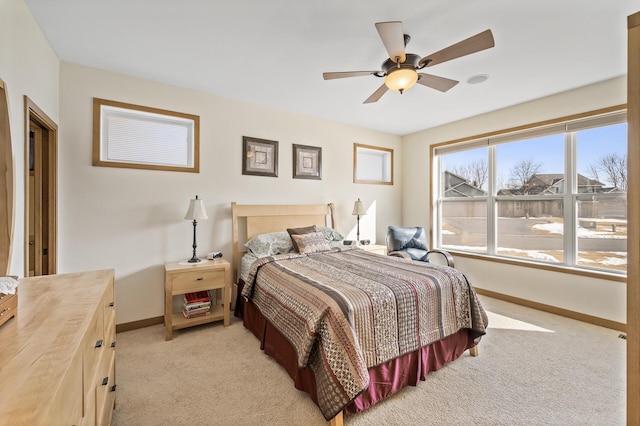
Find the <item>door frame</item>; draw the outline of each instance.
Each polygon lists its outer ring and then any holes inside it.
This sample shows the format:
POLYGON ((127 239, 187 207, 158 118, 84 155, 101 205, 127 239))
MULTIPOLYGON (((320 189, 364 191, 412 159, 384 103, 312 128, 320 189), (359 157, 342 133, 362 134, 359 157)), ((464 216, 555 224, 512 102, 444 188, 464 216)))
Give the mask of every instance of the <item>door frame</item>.
POLYGON ((40 109, 29 97, 24 95, 24 106, 25 149, 24 176, 25 182, 24 219, 24 277, 29 275, 29 228, 30 222, 29 217, 30 211, 29 207, 30 191, 29 179, 30 137, 30 122, 35 122, 47 132, 42 147, 48 151, 48 174, 45 180, 48 186, 48 200, 47 204, 48 208, 48 235, 47 274, 57 274, 57 155, 58 125, 40 109))

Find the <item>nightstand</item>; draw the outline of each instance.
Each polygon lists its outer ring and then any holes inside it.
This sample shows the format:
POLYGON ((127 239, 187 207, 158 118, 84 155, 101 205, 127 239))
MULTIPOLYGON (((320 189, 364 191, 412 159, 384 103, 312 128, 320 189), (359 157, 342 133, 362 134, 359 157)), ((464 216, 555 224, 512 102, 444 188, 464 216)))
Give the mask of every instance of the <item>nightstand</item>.
POLYGON ((229 325, 230 315, 230 263, 224 259, 220 258, 214 260, 204 259, 198 263, 190 264, 186 262, 175 262, 165 264, 165 312, 164 317, 166 336, 166 340, 172 340, 172 331, 215 321, 223 320, 225 327, 229 325), (203 316, 192 318, 185 318, 182 311, 174 312, 173 305, 174 296, 180 296, 187 293, 208 290, 222 290, 223 298, 222 303, 212 304, 210 312, 203 316))
POLYGON ((377 253, 383 255, 387 255, 387 249, 386 245, 369 244, 367 245, 360 245, 359 247, 367 251, 377 253))

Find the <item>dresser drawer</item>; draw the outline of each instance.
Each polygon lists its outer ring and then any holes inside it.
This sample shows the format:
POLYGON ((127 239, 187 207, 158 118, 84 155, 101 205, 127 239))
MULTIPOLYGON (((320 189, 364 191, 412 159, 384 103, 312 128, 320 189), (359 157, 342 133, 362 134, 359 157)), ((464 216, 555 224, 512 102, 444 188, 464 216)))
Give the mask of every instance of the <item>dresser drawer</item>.
POLYGON ((115 380, 115 354, 111 354, 114 356, 105 356, 103 359, 103 364, 101 367, 102 372, 96 385, 96 425, 109 425, 111 422, 111 416, 115 400, 116 385, 115 380))
POLYGON ((0 325, 2 325, 16 314, 17 306, 17 295, 15 294, 11 295, 0 293, 0 325))
MULTIPOLYGON (((102 307, 99 307, 94 313, 83 342, 83 368, 85 380, 85 386, 89 386, 98 370, 98 361, 104 351, 104 348, 107 344, 104 339, 104 330, 103 317, 104 313, 102 307)), ((89 391, 88 387, 85 387, 85 394, 89 391)))
POLYGON ((194 270, 195 271, 182 272, 173 274, 173 294, 179 294, 215 288, 221 288, 225 287, 225 275, 224 270, 204 270, 200 271, 194 270))
POLYGON ((102 300, 102 304, 104 308, 104 318, 105 338, 104 336, 105 342, 109 342, 112 337, 108 334, 112 331, 115 337, 115 330, 110 330, 111 329, 115 329, 115 302, 114 289, 112 285, 108 287, 102 300))
POLYGON ((105 309, 106 310, 110 309, 115 310, 115 302, 114 287, 113 285, 109 285, 105 290, 102 301, 103 304, 105 309))

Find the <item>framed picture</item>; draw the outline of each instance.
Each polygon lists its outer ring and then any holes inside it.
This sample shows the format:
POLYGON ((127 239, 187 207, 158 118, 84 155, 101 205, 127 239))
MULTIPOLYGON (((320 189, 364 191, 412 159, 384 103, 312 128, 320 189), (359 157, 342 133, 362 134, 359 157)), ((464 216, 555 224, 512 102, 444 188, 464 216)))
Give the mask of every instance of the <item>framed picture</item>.
POLYGON ((243 136, 242 175, 250 175, 278 177, 278 142, 250 137, 243 136))
POLYGON ((322 180, 322 148, 317 147, 293 144, 293 179, 311 179, 322 180))

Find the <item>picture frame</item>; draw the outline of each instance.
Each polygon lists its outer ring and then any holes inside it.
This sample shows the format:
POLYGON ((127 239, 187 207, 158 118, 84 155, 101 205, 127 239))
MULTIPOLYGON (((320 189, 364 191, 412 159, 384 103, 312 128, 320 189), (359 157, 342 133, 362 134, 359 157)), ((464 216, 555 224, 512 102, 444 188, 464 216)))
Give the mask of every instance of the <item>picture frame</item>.
POLYGON ((242 171, 242 175, 251 175, 273 177, 278 177, 278 141, 269 140, 251 137, 243 136, 242 171))
POLYGON ((322 148, 318 147, 303 145, 293 144, 293 179, 309 179, 322 180, 322 148))

